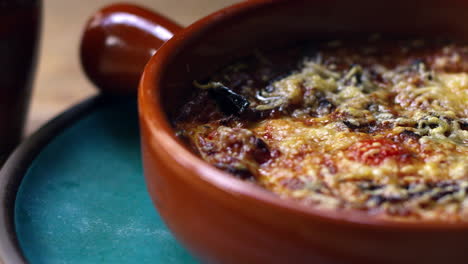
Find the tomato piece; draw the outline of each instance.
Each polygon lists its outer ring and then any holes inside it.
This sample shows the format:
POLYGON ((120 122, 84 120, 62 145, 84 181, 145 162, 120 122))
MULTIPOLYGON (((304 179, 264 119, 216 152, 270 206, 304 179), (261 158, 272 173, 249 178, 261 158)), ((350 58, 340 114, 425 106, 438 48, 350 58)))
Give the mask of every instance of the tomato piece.
POLYGON ((386 139, 370 139, 366 140, 363 140, 351 146, 348 150, 348 157, 352 160, 358 161, 363 163, 367 165, 378 165, 382 163, 385 159, 391 158, 395 159, 399 162, 404 162, 408 161, 411 156, 411 153, 400 145, 390 140, 386 139))

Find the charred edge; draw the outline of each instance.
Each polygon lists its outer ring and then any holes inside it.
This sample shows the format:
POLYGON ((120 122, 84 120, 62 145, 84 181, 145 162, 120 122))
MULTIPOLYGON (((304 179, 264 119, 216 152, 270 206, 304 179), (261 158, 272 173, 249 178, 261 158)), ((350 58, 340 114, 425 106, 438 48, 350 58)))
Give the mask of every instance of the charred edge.
POLYGON ((404 130, 404 131, 400 133, 401 136, 406 139, 412 139, 417 140, 421 138, 422 137, 418 134, 412 131, 408 130, 404 130))
POLYGON ((255 147, 256 147, 253 153, 254 158, 257 163, 261 164, 267 162, 271 157, 270 151, 268 146, 263 140, 259 138, 255 138, 255 147))
POLYGON ((373 191, 381 189, 384 186, 375 183, 371 181, 366 181, 362 182, 358 185, 361 190, 366 191, 373 191))
POLYGON ((231 125, 234 121, 238 120, 238 117, 231 115, 226 117, 225 117, 218 120, 217 121, 218 124, 222 126, 227 126, 231 125))
POLYGON ((317 113, 320 115, 324 115, 328 114, 332 112, 336 109, 336 107, 332 102, 327 99, 320 99, 318 103, 317 113))
POLYGON ((468 130, 468 121, 459 121, 460 128, 463 130, 468 130))
MULTIPOLYGON (((455 194, 461 190, 457 183, 453 182, 440 182, 436 183, 427 183, 423 189, 415 189, 416 185, 406 185, 400 186, 408 191, 407 195, 400 196, 396 196, 374 195, 370 196, 369 200, 379 206, 385 203, 395 204, 405 202, 410 200, 415 199, 424 195, 429 194, 429 198, 433 201, 437 202, 446 197, 455 194), (434 188, 440 188, 440 190, 434 192, 434 188)), ((364 191, 373 191, 381 189, 383 187, 370 182, 363 182, 358 186, 364 191)))
POLYGON ((371 133, 372 131, 372 129, 371 129, 373 125, 372 123, 361 124, 359 125, 355 125, 346 120, 345 120, 343 121, 342 121, 348 128, 354 130, 352 131, 356 131, 366 133, 371 133))
POLYGON ((438 201, 445 197, 449 195, 451 195, 459 191, 459 189, 457 188, 450 190, 445 190, 438 192, 431 197, 432 200, 438 201))
POLYGON ((254 122, 262 120, 269 118, 276 118, 281 116, 284 114, 279 109, 275 108, 276 109, 262 110, 258 110, 250 108, 247 109, 247 110, 243 112, 241 116, 243 120, 254 122))
POLYGON ((395 204, 403 202, 408 199, 404 198, 406 197, 396 196, 390 196, 376 195, 371 197, 371 199, 375 201, 380 205, 384 203, 388 203, 395 204))
POLYGON ((218 163, 214 165, 214 166, 219 169, 231 174, 237 178, 244 180, 254 180, 255 178, 251 171, 246 168, 237 168, 233 166, 228 165, 226 164, 218 163))

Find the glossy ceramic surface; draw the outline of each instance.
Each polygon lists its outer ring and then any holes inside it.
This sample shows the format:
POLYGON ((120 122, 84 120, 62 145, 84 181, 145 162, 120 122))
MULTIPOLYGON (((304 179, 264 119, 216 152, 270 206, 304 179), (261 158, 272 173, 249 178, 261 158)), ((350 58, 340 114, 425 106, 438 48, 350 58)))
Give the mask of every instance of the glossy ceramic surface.
POLYGON ((18 144, 21 138, 30 100, 32 81, 35 73, 37 50, 41 20, 41 0, 5 0, 0 2, 0 71, 2 75, 0 79, 0 165, 3 161, 3 158, 18 144))
MULTIPOLYGON (((94 98, 99 103, 89 104, 80 110, 80 116, 66 127, 38 136, 40 137, 53 137, 37 151, 30 148, 25 155, 36 155, 29 164, 22 165, 19 157, 9 160, 8 166, 27 166, 25 174, 18 191, 14 208, 15 227, 20 249, 15 254, 23 256, 28 263, 174 263, 197 263, 176 241, 153 208, 145 186, 141 166, 138 123, 135 100, 104 100, 94 98)), ((2 178, 22 177, 13 173, 2 173, 2 178)), ((63 118, 47 125, 56 127, 58 122, 64 122, 63 118)), ((5 258, 5 263, 18 263, 12 258, 5 258)), ((37 135, 32 140, 39 140, 37 135)))
POLYGON ((97 88, 105 92, 111 92, 121 94, 135 94, 141 74, 146 63, 163 43, 173 37, 174 34, 183 28, 158 14, 137 6, 126 4, 117 4, 102 9, 92 16, 87 23, 81 44, 81 62, 87 75, 97 88))
POLYGON ((462 19, 468 8, 468 2, 456 0, 444 1, 380 1, 362 0, 354 1, 252 0, 229 7, 204 18, 178 33, 160 48, 147 64, 141 79, 139 93, 139 107, 144 171, 151 197, 162 217, 169 227, 188 249, 205 261, 211 263, 357 263, 361 264, 420 263, 465 263, 468 238, 468 224, 448 224, 443 222, 405 223, 379 221, 363 213, 325 212, 290 201, 283 200, 254 185, 236 179, 208 165, 187 150, 175 137, 168 120, 191 93, 193 80, 202 79, 223 65, 258 48, 279 48, 285 44, 302 39, 343 38, 376 33, 409 36, 414 35, 430 37, 443 35, 466 40, 468 35, 468 24, 462 19))

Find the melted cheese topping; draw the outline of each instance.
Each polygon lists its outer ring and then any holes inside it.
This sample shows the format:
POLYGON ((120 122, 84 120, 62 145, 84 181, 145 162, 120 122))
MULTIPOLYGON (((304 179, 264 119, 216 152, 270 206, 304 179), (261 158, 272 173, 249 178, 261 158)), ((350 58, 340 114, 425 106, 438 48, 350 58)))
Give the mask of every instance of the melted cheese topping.
MULTIPOLYGON (((252 73, 271 68, 271 62, 239 72, 239 67, 231 67, 214 80, 224 82, 240 79, 235 89, 250 101, 249 110, 236 116, 220 112, 216 104, 206 91, 200 91, 196 97, 184 107, 176 123, 176 129, 202 158, 215 166, 241 178, 253 181, 286 199, 291 199, 327 210, 363 210, 374 216, 396 220, 436 219, 452 221, 468 221, 468 97, 468 72, 444 70, 464 63, 465 53, 458 54, 459 47, 453 45, 431 49, 419 60, 409 62, 403 55, 391 63, 379 63, 381 56, 352 51, 340 56, 341 50, 325 51, 313 57, 306 57, 297 69, 287 76, 266 83, 255 83, 252 73)), ((257 79, 272 80, 269 76, 257 79)))

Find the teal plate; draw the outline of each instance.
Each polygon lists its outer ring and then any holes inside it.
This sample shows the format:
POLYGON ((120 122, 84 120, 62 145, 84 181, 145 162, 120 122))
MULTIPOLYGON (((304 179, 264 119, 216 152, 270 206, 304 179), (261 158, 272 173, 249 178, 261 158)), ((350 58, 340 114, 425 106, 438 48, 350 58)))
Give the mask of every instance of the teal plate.
POLYGON ((0 240, 0 253, 7 264, 10 260, 33 263, 182 263, 193 263, 197 262, 178 243, 166 227, 153 206, 146 190, 141 164, 136 104, 133 100, 114 99, 95 97, 69 111, 47 125, 23 145, 11 156, 1 173, 2 180, 2 197, 5 205, 1 217, 6 230, 1 230, 0 235, 9 238, 0 240), (7 197, 15 195, 15 199, 7 197))

